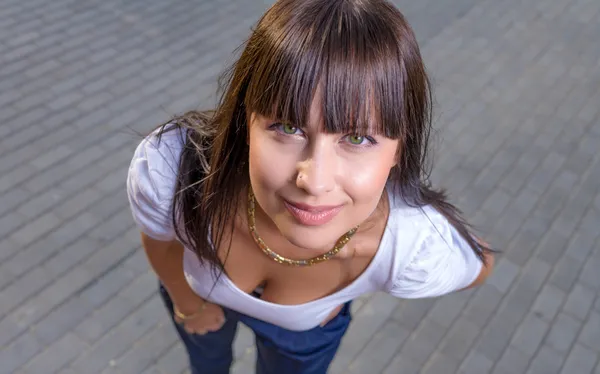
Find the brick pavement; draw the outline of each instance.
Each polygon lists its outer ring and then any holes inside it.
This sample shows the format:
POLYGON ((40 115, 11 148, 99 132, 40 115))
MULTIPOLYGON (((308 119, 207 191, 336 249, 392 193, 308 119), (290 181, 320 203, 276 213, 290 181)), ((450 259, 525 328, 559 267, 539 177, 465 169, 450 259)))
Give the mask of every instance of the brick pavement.
MULTIPOLYGON (((198 106, 209 107, 214 101, 215 78, 270 1, 150 1, 0 0, 0 373, 185 373, 186 357, 155 294, 155 280, 149 272, 127 207, 124 185, 127 166, 139 133, 179 112, 198 106)), ((348 373, 600 374, 600 242, 598 238, 600 218, 600 45, 600 2, 592 0, 457 0, 451 2, 398 0, 400 6, 417 32, 436 89, 437 159, 433 179, 448 187, 453 197, 492 243, 504 250, 493 277, 481 288, 433 300, 400 301, 381 294, 366 296, 354 305, 355 319, 330 372, 348 373)), ((243 328, 237 338, 235 373, 252 373, 252 336, 243 328)))

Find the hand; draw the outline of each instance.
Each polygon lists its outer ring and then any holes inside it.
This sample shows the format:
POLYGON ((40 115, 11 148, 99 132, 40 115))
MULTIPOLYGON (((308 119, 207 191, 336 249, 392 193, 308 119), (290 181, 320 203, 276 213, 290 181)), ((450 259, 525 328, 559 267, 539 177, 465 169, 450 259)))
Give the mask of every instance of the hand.
POLYGON ((190 318, 183 319, 175 314, 175 320, 178 324, 182 325, 185 331, 191 334, 205 335, 208 332, 218 331, 222 327, 225 322, 225 317, 223 309, 218 305, 208 302, 202 301, 206 305, 202 304, 198 305, 194 308, 190 308, 189 306, 182 310, 175 306, 176 309, 190 318))

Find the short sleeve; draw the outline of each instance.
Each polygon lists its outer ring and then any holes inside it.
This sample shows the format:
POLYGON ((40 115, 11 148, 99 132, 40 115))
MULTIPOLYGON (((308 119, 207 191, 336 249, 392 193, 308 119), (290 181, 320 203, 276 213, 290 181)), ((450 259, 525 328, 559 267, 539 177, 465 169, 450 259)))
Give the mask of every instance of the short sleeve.
POLYGON ((173 143, 167 137, 163 137, 159 143, 155 136, 150 136, 140 143, 135 152, 128 171, 127 182, 127 194, 133 218, 140 230, 151 238, 162 241, 169 241, 176 238, 172 221, 172 204, 177 172, 178 158, 174 157, 173 143))
POLYGON ((424 298, 441 296, 467 287, 476 279, 482 269, 482 262, 468 244, 443 216, 436 212, 436 217, 423 226, 423 234, 418 236, 414 250, 403 271, 399 272, 394 282, 390 293, 395 296, 403 298, 424 298))

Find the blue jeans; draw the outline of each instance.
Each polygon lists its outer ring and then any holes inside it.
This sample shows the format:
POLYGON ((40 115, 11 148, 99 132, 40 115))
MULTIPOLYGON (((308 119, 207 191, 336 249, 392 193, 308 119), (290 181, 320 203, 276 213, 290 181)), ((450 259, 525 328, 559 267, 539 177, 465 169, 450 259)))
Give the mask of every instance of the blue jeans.
POLYGON ((161 285, 160 294, 173 320, 175 327, 185 346, 189 357, 192 374, 228 374, 233 360, 232 344, 237 328, 238 322, 242 322, 255 333, 257 351, 256 374, 325 374, 339 347, 341 340, 345 333, 351 320, 350 306, 351 302, 345 304, 339 314, 330 321, 323 327, 318 327, 305 331, 291 331, 228 309, 224 308, 226 322, 220 330, 215 332, 210 332, 205 335, 189 334, 173 319, 173 304, 166 290, 161 285))

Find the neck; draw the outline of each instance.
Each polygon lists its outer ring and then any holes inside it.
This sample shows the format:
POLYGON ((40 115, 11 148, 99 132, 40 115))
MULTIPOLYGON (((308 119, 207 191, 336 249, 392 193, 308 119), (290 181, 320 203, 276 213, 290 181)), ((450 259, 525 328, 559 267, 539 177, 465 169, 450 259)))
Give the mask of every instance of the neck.
MULTIPOLYGON (((377 237, 375 241, 378 244, 389 214, 389 203, 386 190, 384 192, 378 204, 374 210, 369 216, 361 225, 351 241, 352 245, 343 248, 335 257, 350 257, 355 253, 357 248, 364 247, 368 248, 373 247, 376 249, 378 245, 373 245, 375 235, 377 237), (361 245, 361 243, 370 243, 366 245, 361 245), (348 247, 353 247, 350 251, 348 247)), ((307 259, 297 254, 304 254, 308 251, 315 253, 315 248, 308 249, 297 246, 287 240, 280 232, 276 225, 271 219, 262 209, 259 204, 255 201, 254 205, 255 209, 254 219, 257 233, 260 237, 270 249, 281 256, 291 259, 298 260, 302 260, 307 259)), ((323 248, 319 248, 318 255, 330 252, 338 242, 342 236, 327 244, 323 248)), ((244 204, 246 209, 248 208, 247 204, 244 204)))

